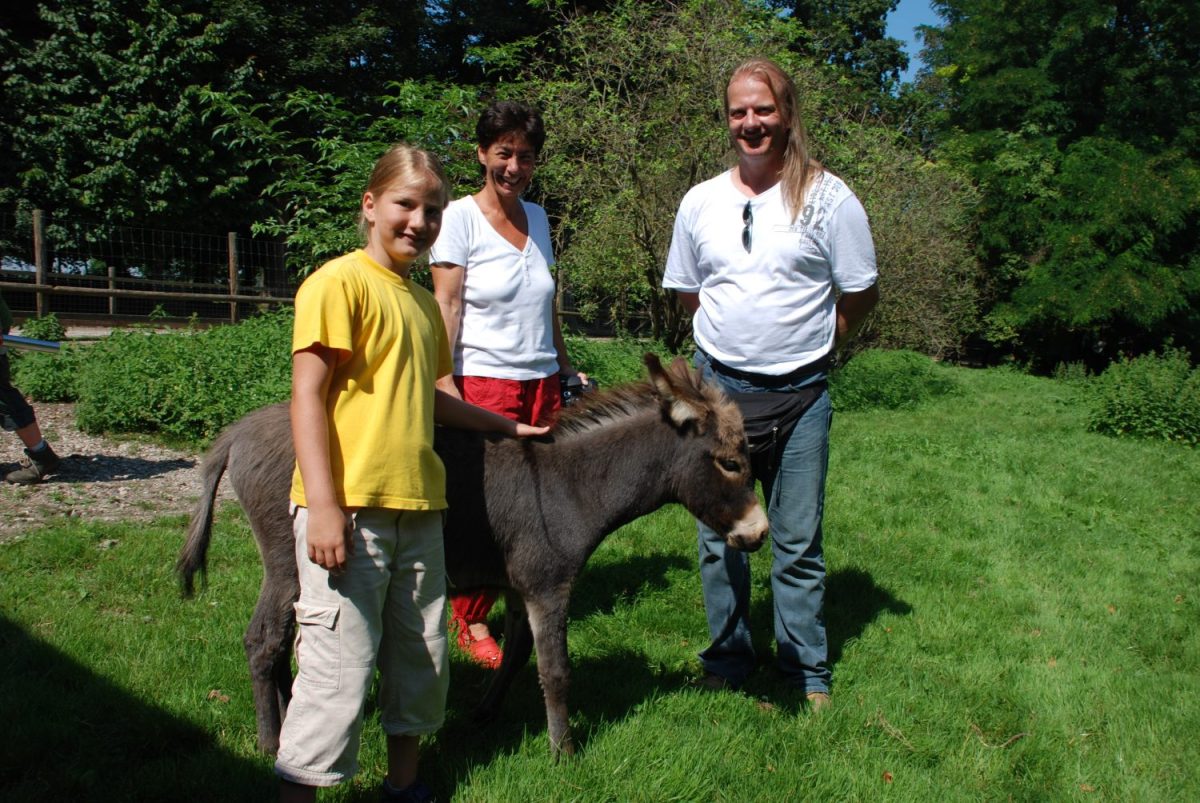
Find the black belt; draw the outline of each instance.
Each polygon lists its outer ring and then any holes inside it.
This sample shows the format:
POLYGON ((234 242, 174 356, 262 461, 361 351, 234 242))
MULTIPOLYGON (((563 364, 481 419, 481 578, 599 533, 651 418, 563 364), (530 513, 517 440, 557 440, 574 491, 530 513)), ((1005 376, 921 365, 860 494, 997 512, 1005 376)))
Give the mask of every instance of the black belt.
POLYGON ((749 372, 727 366, 705 351, 697 346, 698 351, 703 354, 710 363, 714 372, 729 377, 751 382, 762 387, 778 387, 796 384, 810 375, 829 370, 833 361, 833 354, 832 350, 816 360, 801 366, 784 375, 772 375, 749 372))

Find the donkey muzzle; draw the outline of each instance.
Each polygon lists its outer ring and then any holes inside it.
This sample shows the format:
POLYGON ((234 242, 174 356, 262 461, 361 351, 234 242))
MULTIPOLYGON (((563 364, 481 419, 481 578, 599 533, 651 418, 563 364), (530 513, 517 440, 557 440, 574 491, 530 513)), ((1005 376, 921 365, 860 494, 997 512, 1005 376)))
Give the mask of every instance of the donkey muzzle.
POLYGON ((748 552, 754 552, 761 548, 765 542, 769 532, 768 519, 760 504, 756 501, 743 517, 737 521, 725 536, 725 541, 729 547, 748 552))

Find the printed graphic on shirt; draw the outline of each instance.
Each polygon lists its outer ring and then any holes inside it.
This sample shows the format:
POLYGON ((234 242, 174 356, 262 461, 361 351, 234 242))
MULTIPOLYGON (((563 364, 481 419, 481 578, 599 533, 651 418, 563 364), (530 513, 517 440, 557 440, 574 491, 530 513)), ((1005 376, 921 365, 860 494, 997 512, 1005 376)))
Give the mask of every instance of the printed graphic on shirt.
POLYGON ((798 234, 807 239, 815 241, 824 240, 828 232, 828 225, 839 196, 838 182, 832 180, 831 174, 823 171, 816 185, 810 189, 805 204, 792 224, 775 225, 771 228, 774 232, 798 234))

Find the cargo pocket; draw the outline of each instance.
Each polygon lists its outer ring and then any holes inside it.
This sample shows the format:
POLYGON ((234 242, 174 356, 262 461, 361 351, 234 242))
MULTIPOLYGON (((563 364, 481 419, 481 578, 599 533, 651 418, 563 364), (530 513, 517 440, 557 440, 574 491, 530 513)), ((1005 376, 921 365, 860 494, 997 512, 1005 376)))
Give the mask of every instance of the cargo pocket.
POLYGON ((341 657, 340 632, 338 628, 339 608, 335 606, 320 606, 297 602, 294 606, 298 628, 297 646, 296 650, 299 673, 311 686, 337 689, 340 681, 341 657))

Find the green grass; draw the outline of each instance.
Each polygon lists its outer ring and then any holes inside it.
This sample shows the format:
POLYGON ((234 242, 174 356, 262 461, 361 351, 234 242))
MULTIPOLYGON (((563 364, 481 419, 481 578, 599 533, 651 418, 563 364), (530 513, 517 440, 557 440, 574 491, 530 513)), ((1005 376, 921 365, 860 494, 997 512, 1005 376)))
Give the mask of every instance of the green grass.
MULTIPOLYGON (((517 680, 500 723, 479 729, 468 718, 488 674, 455 659, 447 724, 426 746, 423 771, 440 798, 468 801, 1089 800, 1200 800, 1200 500, 1200 452, 1189 447, 1086 433, 1085 410, 1068 384, 1007 371, 950 370, 962 391, 911 410, 836 414, 826 520, 827 613, 834 664, 834 706, 810 717, 771 673, 767 554, 755 555, 754 627, 762 665, 743 693, 703 693, 689 686, 706 640, 692 521, 676 506, 636 522, 604 542, 581 579, 571 607, 572 719, 582 750, 573 761, 550 763, 540 693, 532 668, 517 680)), ((213 543, 209 587, 191 602, 179 601, 170 569, 185 525, 181 518, 130 526, 77 525, 43 531, 0 549, 0 658, 6 689, 6 727, 0 741, 0 800, 265 800, 274 795, 269 760, 255 754, 252 702, 240 638, 258 589, 258 557, 239 511, 223 511, 213 543)), ((369 707, 359 777, 324 800, 369 801, 383 769, 383 739, 369 707)))

